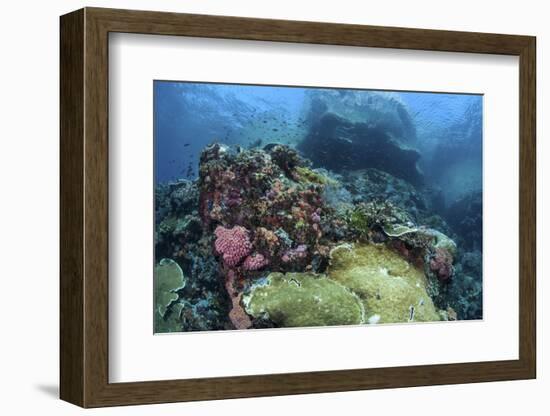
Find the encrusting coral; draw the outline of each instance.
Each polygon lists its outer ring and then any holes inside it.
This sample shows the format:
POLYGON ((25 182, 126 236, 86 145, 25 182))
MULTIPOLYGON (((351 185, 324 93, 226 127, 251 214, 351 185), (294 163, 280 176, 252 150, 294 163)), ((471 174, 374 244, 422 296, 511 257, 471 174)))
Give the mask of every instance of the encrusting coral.
POLYGON ((345 244, 335 247, 331 252, 330 266, 327 272, 330 278, 351 290, 362 300, 368 318, 377 317, 375 322, 384 323, 390 323, 418 321, 437 321, 441 319, 439 314, 427 292, 427 280, 422 270, 409 263, 400 255, 383 244, 358 244, 353 245, 345 244))
POLYGON ((382 244, 342 244, 333 248, 330 253, 330 266, 325 274, 301 273, 271 273, 267 277, 251 285, 243 298, 246 312, 254 318, 269 320, 279 326, 287 327, 298 326, 319 326, 361 324, 436 321, 443 319, 444 314, 436 308, 427 292, 427 280, 422 270, 410 264, 395 251, 382 244))
POLYGON ((253 285, 244 297, 245 311, 255 318, 267 319, 282 327, 322 326, 359 324, 364 322, 364 310, 363 305, 357 296, 343 286, 323 275, 318 275, 311 273, 271 273, 263 280, 253 285))

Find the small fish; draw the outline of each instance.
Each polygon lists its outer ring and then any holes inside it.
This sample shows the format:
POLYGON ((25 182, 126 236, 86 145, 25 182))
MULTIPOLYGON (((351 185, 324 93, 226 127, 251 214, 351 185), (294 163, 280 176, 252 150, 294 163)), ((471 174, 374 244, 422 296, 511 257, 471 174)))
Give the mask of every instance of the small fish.
POLYGON ((182 146, 185 147, 191 146, 190 145, 190 143, 186 143, 182 146))
POLYGON ((279 130, 277 128, 273 128, 272 131, 276 132, 279 130))

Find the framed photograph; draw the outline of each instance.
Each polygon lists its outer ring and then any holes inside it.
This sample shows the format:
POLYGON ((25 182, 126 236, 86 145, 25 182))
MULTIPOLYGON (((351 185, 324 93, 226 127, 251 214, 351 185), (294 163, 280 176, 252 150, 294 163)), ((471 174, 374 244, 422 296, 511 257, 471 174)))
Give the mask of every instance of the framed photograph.
POLYGON ((535 169, 535 37, 91 8, 84 8, 61 17, 61 352, 61 399, 85 407, 93 407, 536 378, 535 169))

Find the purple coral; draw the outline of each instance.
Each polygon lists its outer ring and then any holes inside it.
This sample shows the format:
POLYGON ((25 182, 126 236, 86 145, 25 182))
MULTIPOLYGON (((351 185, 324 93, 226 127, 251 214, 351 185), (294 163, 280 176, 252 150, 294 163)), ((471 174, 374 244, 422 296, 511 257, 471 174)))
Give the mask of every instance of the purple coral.
POLYGON ((243 265, 243 269, 246 270, 251 271, 255 271, 259 270, 269 264, 269 260, 265 258, 262 254, 257 253, 249 256, 244 260, 243 265))
POLYGON ((307 257, 307 246, 305 245, 300 245, 293 249, 287 250, 283 255, 281 259, 284 263, 288 263, 298 259, 301 259, 307 257))
POLYGON ((250 254, 252 247, 247 229, 241 226, 235 226, 229 229, 221 226, 218 226, 215 230, 216 239, 214 245, 217 252, 222 255, 224 263, 229 267, 235 267, 245 258, 250 254))

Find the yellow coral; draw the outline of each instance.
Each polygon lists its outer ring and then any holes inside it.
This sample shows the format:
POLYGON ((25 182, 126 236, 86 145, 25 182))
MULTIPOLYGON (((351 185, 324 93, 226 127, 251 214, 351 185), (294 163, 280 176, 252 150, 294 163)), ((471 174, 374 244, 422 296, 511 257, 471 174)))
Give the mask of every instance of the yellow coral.
POLYGON ((439 321, 441 318, 426 290, 427 281, 423 272, 409 263, 398 254, 384 245, 368 244, 358 244, 354 245, 346 244, 334 248, 331 252, 331 262, 328 272, 329 277, 348 288, 360 297, 363 303, 367 314, 367 319, 375 317, 374 321, 382 323, 391 323, 417 321, 439 321))
POLYGON ((364 322, 364 313, 363 306, 359 298, 341 285, 323 275, 318 275, 311 273, 271 273, 263 284, 256 285, 243 299, 247 313, 255 317, 267 318, 282 327, 326 326, 358 324, 364 322))

